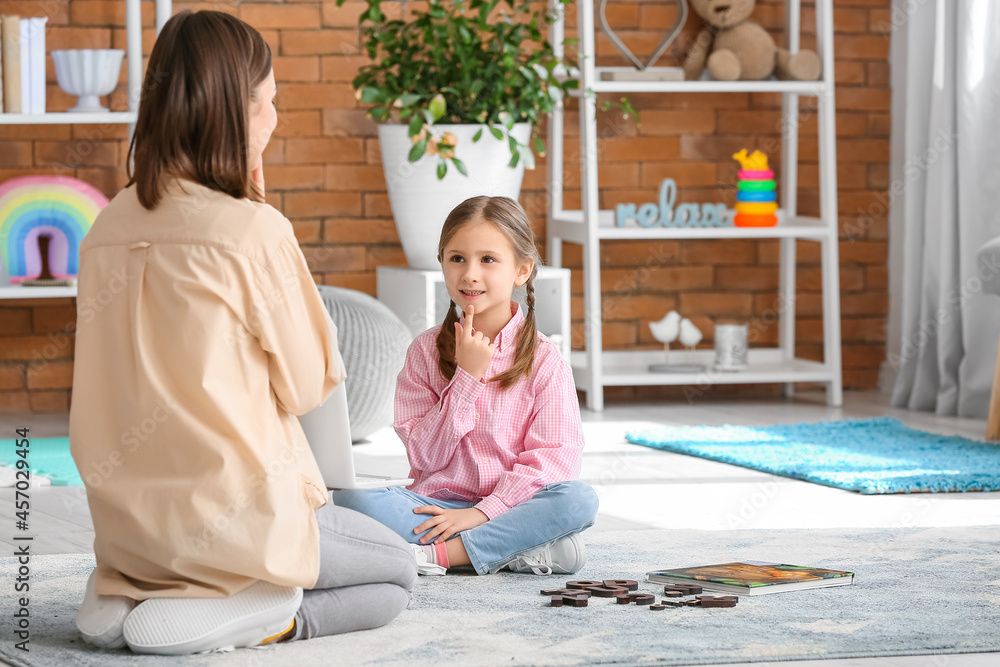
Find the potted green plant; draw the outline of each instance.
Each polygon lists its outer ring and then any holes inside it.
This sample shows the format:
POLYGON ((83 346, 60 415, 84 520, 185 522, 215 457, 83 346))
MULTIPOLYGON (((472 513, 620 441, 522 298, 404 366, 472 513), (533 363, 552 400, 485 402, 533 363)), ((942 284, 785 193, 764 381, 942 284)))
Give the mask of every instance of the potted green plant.
POLYGON ((557 56, 546 35, 552 18, 546 5, 525 0, 429 0, 426 8, 399 19, 388 19, 380 0, 370 0, 359 18, 364 47, 373 64, 362 67, 352 83, 361 102, 373 105, 367 114, 380 123, 379 139, 390 202, 408 263, 414 268, 437 269, 436 252, 440 227, 451 208, 468 197, 480 194, 519 196, 524 169, 534 167, 535 152, 544 155, 544 142, 535 133, 539 120, 561 102, 563 95, 580 84, 573 76, 558 76, 575 64, 557 56))

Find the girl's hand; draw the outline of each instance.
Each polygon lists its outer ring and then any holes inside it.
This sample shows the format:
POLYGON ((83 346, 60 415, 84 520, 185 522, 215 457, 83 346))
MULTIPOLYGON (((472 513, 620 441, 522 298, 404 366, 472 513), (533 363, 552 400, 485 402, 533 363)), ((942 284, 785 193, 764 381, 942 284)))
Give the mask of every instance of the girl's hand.
POLYGON ((466 323, 464 328, 460 322, 455 322, 456 332, 456 364, 478 381, 482 379, 488 368, 496 346, 480 332, 473 333, 474 306, 468 305, 466 313, 466 323))
POLYGON ((252 180, 259 190, 263 199, 265 192, 265 186, 263 172, 263 165, 262 156, 261 156, 252 171, 252 180))
POLYGON ((430 531, 420 539, 420 543, 425 544, 432 542, 442 543, 457 533, 473 528, 484 523, 489 520, 483 512, 475 508, 459 509, 446 509, 433 505, 427 505, 414 508, 413 512, 420 514, 432 514, 433 516, 414 529, 414 534, 419 534, 425 531, 430 531))

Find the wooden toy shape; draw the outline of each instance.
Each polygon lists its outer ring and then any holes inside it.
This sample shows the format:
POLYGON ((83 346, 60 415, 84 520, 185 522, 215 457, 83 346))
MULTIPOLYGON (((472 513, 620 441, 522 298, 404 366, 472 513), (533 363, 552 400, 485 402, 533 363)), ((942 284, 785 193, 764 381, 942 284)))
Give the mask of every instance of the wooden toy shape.
POLYGON ((655 596, 647 594, 641 594, 633 593, 629 595, 632 602, 637 605, 649 605, 655 603, 655 596))
POLYGON ((676 600, 663 599, 661 602, 662 605, 673 607, 681 607, 686 606, 686 601, 676 600))
POLYGON ((628 604, 632 601, 631 599, 631 595, 624 592, 615 596, 617 604, 628 604))
POLYGON ((697 598, 701 607, 735 607, 738 601, 738 597, 734 596, 727 596, 715 597, 702 595, 697 598))
POLYGON ((638 589, 639 585, 637 581, 625 579, 608 579, 603 582, 604 586, 614 588, 614 587, 627 589, 629 591, 634 591, 638 589))
POLYGON ((627 591, 625 588, 600 586, 592 586, 585 589, 597 597, 608 598, 615 597, 621 593, 626 593, 627 591))
POLYGON ((670 589, 664 591, 664 596, 672 598, 678 598, 683 597, 687 594, 680 591, 674 590, 668 590, 670 589))
POLYGON ((666 609, 666 605, 662 604, 651 604, 648 609, 657 611, 666 609))
POLYGON ((704 589, 700 586, 691 584, 669 584, 664 586, 664 594, 669 595, 671 591, 679 592, 683 595, 696 595, 702 593, 704 589))
POLYGON ((567 606, 582 607, 588 606, 588 596, 578 595, 556 595, 551 597, 550 602, 550 606, 555 607, 567 606))
POLYGON ((547 596, 564 595, 584 595, 588 597, 592 596, 590 592, 582 589, 558 588, 553 588, 551 589, 542 589, 540 593, 547 596))
POLYGON ((604 586, 604 581, 580 580, 577 581, 567 581, 566 588, 575 589, 584 589, 592 587, 600 587, 604 586))

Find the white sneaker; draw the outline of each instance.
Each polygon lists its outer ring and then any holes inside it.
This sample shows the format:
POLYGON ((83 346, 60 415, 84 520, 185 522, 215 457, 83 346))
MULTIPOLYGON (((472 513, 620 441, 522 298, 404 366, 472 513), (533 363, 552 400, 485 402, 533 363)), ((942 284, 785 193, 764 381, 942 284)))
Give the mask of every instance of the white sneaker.
POLYGON ((413 551, 417 565, 418 574, 423 575, 436 576, 445 575, 447 571, 444 567, 434 563, 430 563, 426 554, 419 544, 410 543, 410 545, 413 551))
POLYGON ((261 581, 228 598, 159 598, 147 600, 137 607, 127 618, 124 627, 124 637, 130 649, 135 653, 173 655, 181 655, 232 647, 236 648, 256 646, 289 630, 302 600, 302 589, 286 587, 261 581))
POLYGON ((538 575, 563 574, 572 574, 578 572, 586 562, 586 549, 578 533, 572 533, 547 544, 522 553, 516 558, 505 566, 513 572, 532 572, 538 575))
POLYGON ((123 627, 127 616, 136 606, 136 601, 128 597, 116 595, 98 595, 95 591, 96 569, 89 575, 84 597, 76 616, 76 625, 85 641, 100 649, 115 649, 124 647, 126 644, 123 632, 123 627))

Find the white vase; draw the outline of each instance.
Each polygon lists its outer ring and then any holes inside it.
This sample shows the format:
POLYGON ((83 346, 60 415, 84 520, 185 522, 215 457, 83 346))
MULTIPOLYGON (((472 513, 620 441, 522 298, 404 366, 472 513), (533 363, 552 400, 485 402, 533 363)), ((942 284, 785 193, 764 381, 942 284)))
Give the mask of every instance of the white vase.
POLYGON ((81 50, 55 50, 51 52, 59 85, 65 93, 78 96, 77 105, 69 109, 70 112, 84 113, 109 112, 108 108, 100 104, 99 97, 111 93, 118 84, 122 61, 126 51, 115 49, 83 49, 81 50))
MULTIPOLYGON (((468 198, 479 195, 506 196, 516 200, 519 196, 524 172, 523 160, 514 168, 508 167, 511 155, 507 139, 497 140, 482 124, 434 125, 436 136, 449 131, 457 137, 456 156, 467 168, 468 176, 463 176, 449 159, 445 179, 437 179, 438 156, 425 156, 416 163, 410 163, 407 158, 412 146, 406 124, 384 124, 379 126, 380 149, 390 202, 398 233, 409 265, 414 268, 432 270, 441 268, 436 256, 441 229, 448 214, 457 205, 468 198), (472 138, 482 128, 483 134, 478 142, 473 143, 472 138)), ((528 145, 532 126, 528 123, 517 123, 511 133, 521 145, 528 145)))

